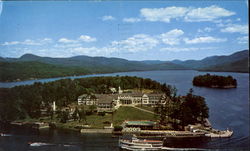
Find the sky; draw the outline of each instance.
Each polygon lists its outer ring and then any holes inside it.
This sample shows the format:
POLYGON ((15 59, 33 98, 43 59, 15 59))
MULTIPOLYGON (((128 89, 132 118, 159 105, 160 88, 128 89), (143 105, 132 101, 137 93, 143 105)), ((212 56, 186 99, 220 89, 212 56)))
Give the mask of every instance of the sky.
POLYGON ((70 57, 80 55, 112 57, 116 57, 131 60, 175 60, 173 59, 186 60, 193 59, 198 60, 209 56, 218 55, 228 55, 241 50, 249 49, 248 42, 249 35, 248 22, 248 2, 244 0, 230 1, 217 0, 211 1, 189 1, 187 2, 179 0, 171 1, 120 1, 56 1, 0 1, 0 56, 15 58, 23 55, 29 53, 41 56, 54 57, 70 57))

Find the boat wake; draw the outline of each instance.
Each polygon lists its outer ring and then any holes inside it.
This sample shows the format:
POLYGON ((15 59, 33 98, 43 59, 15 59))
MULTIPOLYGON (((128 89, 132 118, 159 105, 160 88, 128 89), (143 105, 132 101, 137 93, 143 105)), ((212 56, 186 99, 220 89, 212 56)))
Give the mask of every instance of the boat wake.
POLYGON ((10 134, 6 134, 0 133, 0 136, 4 136, 2 137, 7 136, 13 136, 10 134))
POLYGON ((57 146, 70 147, 74 146, 76 145, 66 144, 53 144, 49 143, 37 142, 32 142, 34 143, 30 142, 29 143, 28 142, 29 146, 34 147, 49 146, 57 146))
POLYGON ((28 144, 32 147, 46 146, 52 145, 54 144, 45 143, 39 142, 35 142, 33 143, 29 142, 28 144))

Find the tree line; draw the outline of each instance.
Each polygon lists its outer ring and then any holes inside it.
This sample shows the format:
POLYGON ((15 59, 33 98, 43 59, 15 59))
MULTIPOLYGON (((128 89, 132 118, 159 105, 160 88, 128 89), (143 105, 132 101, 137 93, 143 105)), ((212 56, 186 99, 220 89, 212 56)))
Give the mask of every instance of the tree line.
POLYGON ((170 86, 165 84, 161 84, 157 82, 150 79, 145 79, 137 77, 121 76, 123 77, 118 76, 114 77, 93 77, 77 79, 64 79, 56 81, 45 83, 37 82, 32 85, 28 85, 18 86, 11 88, 0 88, 0 121, 10 121, 19 119, 32 118, 37 118, 41 117, 41 108, 46 108, 50 115, 52 111, 52 104, 55 100, 58 110, 69 105, 70 104, 76 102, 78 97, 82 94, 93 94, 91 93, 107 94, 112 93, 110 87, 118 88, 119 86, 123 89, 130 89, 134 88, 143 89, 152 89, 162 91, 169 95, 170 95, 170 86))
POLYGON ((209 109, 207 106, 204 98, 200 96, 194 95, 192 89, 190 89, 190 91, 184 96, 176 96, 176 90, 171 91, 173 95, 170 95, 170 98, 165 99, 166 103, 164 104, 157 104, 154 111, 156 114, 160 115, 160 124, 164 126, 168 125, 172 125, 171 126, 166 128, 171 128, 176 130, 181 129, 183 130, 185 125, 199 123, 204 123, 205 119, 209 117, 209 109))

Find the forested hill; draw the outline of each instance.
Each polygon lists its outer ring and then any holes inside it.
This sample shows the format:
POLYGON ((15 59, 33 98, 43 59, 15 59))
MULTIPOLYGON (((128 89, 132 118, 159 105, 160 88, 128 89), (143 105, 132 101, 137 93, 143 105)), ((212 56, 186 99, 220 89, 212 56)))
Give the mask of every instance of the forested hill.
POLYGON ((201 69, 199 70, 204 71, 209 71, 224 72, 222 71, 227 72, 249 72, 249 59, 247 58, 246 58, 236 61, 228 63, 220 64, 221 65, 216 65, 208 67, 201 69))
POLYGON ((24 80, 36 78, 45 78, 65 76, 82 75, 86 74, 105 73, 119 72, 132 71, 160 70, 187 69, 181 65, 177 65, 170 62, 161 62, 150 64, 138 61, 130 61, 125 59, 115 58, 95 57, 83 56, 79 56, 68 58, 59 58, 41 57, 34 55, 30 54, 26 54, 18 58, 0 58, 0 81, 5 81, 24 80))
POLYGON ((132 61, 124 59, 118 58, 95 57, 83 56, 78 56, 67 58, 60 58, 42 57, 31 54, 26 54, 18 58, 4 58, 0 57, 0 80, 5 82, 9 81, 24 80, 46 78, 69 76, 90 74, 119 72, 136 71, 163 70, 176 70, 189 69, 209 71, 216 71, 245 72, 249 72, 248 67, 248 59, 249 53, 248 49, 243 51, 240 51, 228 56, 216 56, 208 57, 204 59, 200 60, 192 60, 182 61, 178 60, 170 61, 148 60, 142 61, 132 61))
POLYGON ((208 71, 229 72, 249 72, 248 67, 249 50, 242 50, 244 51, 240 51, 227 56, 213 56, 205 58, 201 60, 186 60, 188 61, 173 60, 172 63, 178 64, 186 67, 198 70, 208 71))

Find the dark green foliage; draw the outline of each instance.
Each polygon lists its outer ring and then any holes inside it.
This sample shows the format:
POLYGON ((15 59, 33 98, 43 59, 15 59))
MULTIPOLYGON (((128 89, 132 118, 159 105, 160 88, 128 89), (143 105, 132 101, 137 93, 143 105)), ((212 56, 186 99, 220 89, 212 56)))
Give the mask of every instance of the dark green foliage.
POLYGON ((59 111, 58 118, 59 118, 61 123, 66 123, 67 121, 68 119, 69 121, 69 112, 67 111, 59 111))
POLYGON ((227 56, 213 56, 205 58, 201 60, 190 60, 184 61, 176 60, 172 61, 172 63, 184 66, 185 67, 192 69, 204 71, 209 71, 228 72, 249 72, 249 50, 242 50, 244 51, 240 51, 227 56))
MULTIPOLYGON (((130 77, 126 76, 122 77, 117 76, 115 77, 94 77, 78 79, 70 80, 72 79, 66 79, 45 83, 35 83, 32 85, 17 86, 12 88, 0 88, 0 120, 13 120, 27 118, 37 118, 41 116, 41 108, 47 109, 47 114, 53 118, 53 112, 51 107, 54 101, 56 102, 57 108, 61 108, 66 107, 70 104, 75 102, 76 104, 78 96, 85 93, 97 93, 102 94, 107 93, 111 93, 109 89, 111 87, 118 88, 120 85, 122 89, 140 88, 144 89, 153 89, 157 91, 164 90, 169 93, 168 87, 169 88, 166 84, 164 85, 150 79, 146 79, 135 77, 130 77)), ((78 108, 79 112, 78 110, 74 116, 76 120, 78 115, 79 120, 86 120, 86 114, 92 114, 96 110, 96 106, 91 106, 87 111, 83 108, 78 108)), ((62 122, 66 122, 68 118, 64 118, 64 113, 60 113, 60 118, 62 122)))
POLYGON ((207 75, 201 75, 194 77, 193 81, 193 85, 198 86, 213 87, 224 88, 228 86, 233 87, 237 87, 237 83, 236 79, 235 79, 231 76, 226 76, 228 77, 215 75, 205 74, 207 75))
POLYGON ((72 117, 75 121, 79 119, 80 112, 76 106, 76 108, 74 112, 73 111, 72 117))
POLYGON ((19 58, 2 58, 0 61, 0 81, 5 81, 26 80, 36 78, 46 78, 59 77, 90 74, 118 72, 133 71, 162 70, 183 69, 187 69, 181 65, 177 65, 170 62, 159 62, 159 64, 148 64, 143 62, 137 61, 131 61, 123 59, 117 58, 93 57, 83 56, 79 56, 68 58, 57 58, 41 57, 30 54, 26 54, 19 58))
POLYGON ((105 112, 98 112, 98 115, 103 116, 105 116, 105 112))
POLYGON ((95 112, 97 110, 97 106, 96 105, 92 105, 89 107, 89 111, 90 115, 94 113, 92 112, 95 112))
POLYGON ((34 61, 30 61, 32 62, 0 62, 0 81, 4 81, 23 80, 33 79, 46 78, 60 77, 76 75, 82 75, 91 73, 84 68, 76 67, 63 67, 63 66, 47 64, 34 61))
POLYGON ((209 71, 226 72, 249 72, 249 59, 247 58, 246 58, 236 61, 228 63, 221 64, 212 66, 205 68, 199 69, 202 71, 209 71))
POLYGON ((166 104, 163 105, 159 103, 155 109, 155 113, 159 114, 160 116, 160 124, 165 125, 169 123, 173 124, 173 128, 178 129, 178 124, 182 124, 182 130, 187 124, 201 123, 205 120, 204 119, 209 117, 209 110, 207 106, 203 97, 194 95, 192 89, 190 89, 190 91, 186 96, 178 97, 171 97, 171 99, 166 100, 166 104))
POLYGON ((122 131, 123 127, 121 126, 114 126, 114 131, 122 131))

